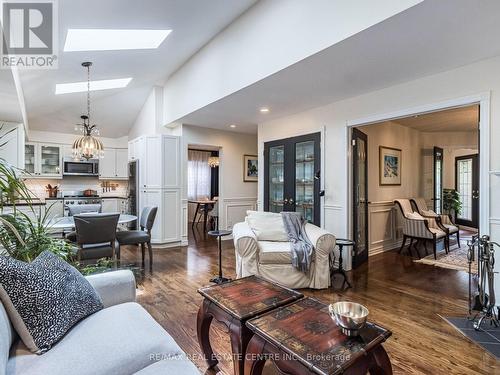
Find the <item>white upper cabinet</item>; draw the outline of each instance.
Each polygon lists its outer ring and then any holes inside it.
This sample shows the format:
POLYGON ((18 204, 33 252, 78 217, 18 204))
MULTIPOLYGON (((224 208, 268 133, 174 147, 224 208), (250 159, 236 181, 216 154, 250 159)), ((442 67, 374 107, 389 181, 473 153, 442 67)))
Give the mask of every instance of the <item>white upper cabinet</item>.
POLYGON ((99 178, 106 179, 110 179, 115 177, 116 153, 114 149, 105 148, 103 152, 103 156, 99 160, 99 178))
POLYGON ((128 177, 128 154, 127 149, 116 149, 116 177, 119 178, 123 178, 127 179, 128 177))
POLYGON ((0 134, 4 136, 1 138, 0 143, 4 145, 0 147, 0 158, 4 159, 8 163, 13 166, 17 168, 24 169, 24 128, 22 124, 13 125, 11 124, 9 125, 4 125, 2 129, 0 134))
POLYGON ((103 157, 99 161, 99 179, 128 179, 128 166, 127 149, 119 149, 105 148, 103 153, 103 157))
POLYGON ((180 138, 173 136, 163 136, 162 139, 163 163, 163 187, 168 188, 175 188, 181 186, 180 167, 180 138))
POLYGON ((161 136, 145 136, 145 148, 144 153, 145 155, 144 162, 141 162, 141 166, 145 172, 144 176, 144 180, 143 187, 150 188, 162 188, 162 180, 161 165, 163 164, 164 160, 162 156, 162 140, 161 136))
POLYGON ((62 178, 62 146, 56 144, 34 143, 26 143, 24 148, 25 152, 24 158, 25 162, 24 168, 30 178, 62 178))

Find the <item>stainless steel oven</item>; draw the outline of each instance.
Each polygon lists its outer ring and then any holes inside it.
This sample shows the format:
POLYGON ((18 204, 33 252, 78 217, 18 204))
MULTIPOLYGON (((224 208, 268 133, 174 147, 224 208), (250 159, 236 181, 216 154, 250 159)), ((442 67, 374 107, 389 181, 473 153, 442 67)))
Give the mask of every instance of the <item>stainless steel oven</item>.
POLYGON ((93 159, 85 160, 81 161, 70 158, 65 158, 63 161, 63 175, 68 176, 99 176, 99 164, 98 159, 93 159))

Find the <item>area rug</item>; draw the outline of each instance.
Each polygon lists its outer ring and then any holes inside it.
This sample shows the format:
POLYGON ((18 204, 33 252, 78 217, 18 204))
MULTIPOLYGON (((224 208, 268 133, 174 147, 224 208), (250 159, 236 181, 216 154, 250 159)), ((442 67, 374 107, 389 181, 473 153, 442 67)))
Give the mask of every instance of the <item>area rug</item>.
POLYGON ((476 331, 473 326, 473 322, 466 318, 456 317, 443 317, 446 321, 474 343, 480 346, 494 356, 498 360, 500 360, 500 327, 495 327, 486 322, 482 324, 483 331, 476 331))
MULTIPOLYGON (((451 248, 448 254, 443 251, 437 252, 437 259, 434 259, 434 254, 427 255, 426 257, 419 259, 415 259, 414 262, 432 265, 438 267, 451 269, 462 270, 468 272, 468 267, 467 254, 468 248, 466 244, 462 244, 460 249, 456 245, 451 248)), ((477 268, 478 266, 476 261, 473 261, 471 267, 472 273, 477 273, 477 268)))

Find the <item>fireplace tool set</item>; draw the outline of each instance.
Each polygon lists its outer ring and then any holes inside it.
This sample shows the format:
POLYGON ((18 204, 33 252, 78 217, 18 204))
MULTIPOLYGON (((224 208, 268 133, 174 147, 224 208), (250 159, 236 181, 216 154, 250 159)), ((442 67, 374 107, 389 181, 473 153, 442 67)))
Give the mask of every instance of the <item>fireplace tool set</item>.
POLYGON ((494 246, 500 247, 498 243, 490 241, 490 237, 485 235, 481 237, 473 237, 472 241, 468 241, 468 253, 467 253, 469 269, 469 314, 470 318, 473 322, 474 329, 480 331, 481 327, 485 320, 490 321, 490 325, 494 325, 496 327, 500 326, 498 318, 498 311, 495 311, 495 307, 496 301, 494 287, 494 264, 495 260, 494 253, 494 246), (478 266, 478 290, 474 297, 472 297, 472 286, 471 265, 474 259, 476 247, 477 248, 478 266), (472 310, 478 312, 472 318, 472 310))

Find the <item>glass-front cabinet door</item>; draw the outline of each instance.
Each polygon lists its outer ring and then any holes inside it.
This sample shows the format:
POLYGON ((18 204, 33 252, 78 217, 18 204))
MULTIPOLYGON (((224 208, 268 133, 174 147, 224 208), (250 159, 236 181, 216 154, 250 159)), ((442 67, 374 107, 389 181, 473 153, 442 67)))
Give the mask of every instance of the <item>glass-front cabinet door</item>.
POLYGON ((26 173, 30 175, 34 175, 35 173, 35 159, 36 155, 35 148, 35 144, 26 144, 25 147, 25 169, 26 173))
POLYGON ((268 183, 269 197, 269 204, 268 209, 269 211, 278 213, 283 211, 284 197, 284 145, 270 147, 269 152, 269 179, 268 183))
POLYGON ((36 178, 45 177, 62 178, 62 147, 58 145, 35 143, 27 143, 25 146, 25 170, 27 177, 36 178))
POLYGON ((301 213, 306 220, 320 226, 320 133, 308 135, 284 139, 265 143, 264 152, 265 166, 265 210, 271 212, 294 211, 301 213))
POLYGON ((53 145, 46 145, 40 144, 40 176, 59 176, 61 173, 61 147, 53 145))

